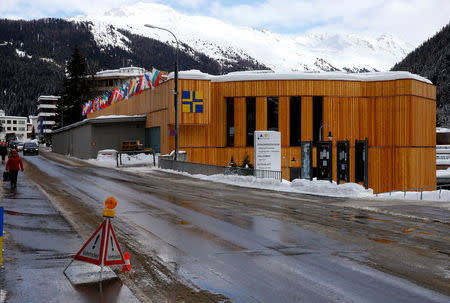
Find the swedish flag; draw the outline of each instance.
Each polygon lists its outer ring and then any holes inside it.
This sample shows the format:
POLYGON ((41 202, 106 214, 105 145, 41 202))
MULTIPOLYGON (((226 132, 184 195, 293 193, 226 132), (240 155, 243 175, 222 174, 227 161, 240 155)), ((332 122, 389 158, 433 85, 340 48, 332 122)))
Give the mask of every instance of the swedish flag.
POLYGON ((182 91, 182 112, 189 113, 203 113, 203 92, 201 91, 182 91))

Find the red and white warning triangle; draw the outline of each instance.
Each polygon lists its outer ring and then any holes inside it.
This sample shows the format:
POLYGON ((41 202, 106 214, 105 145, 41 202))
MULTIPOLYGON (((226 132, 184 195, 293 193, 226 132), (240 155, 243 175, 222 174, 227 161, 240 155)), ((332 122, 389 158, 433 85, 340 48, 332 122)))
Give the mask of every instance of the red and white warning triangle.
POLYGON ((117 240, 113 229, 111 223, 109 223, 108 228, 106 243, 106 250, 104 258, 104 265, 118 265, 125 264, 124 259, 121 252, 120 247, 117 240))
POLYGON ((104 249, 103 248, 106 231, 106 219, 100 226, 76 255, 73 259, 91 263, 97 265, 101 265, 103 254, 104 249))

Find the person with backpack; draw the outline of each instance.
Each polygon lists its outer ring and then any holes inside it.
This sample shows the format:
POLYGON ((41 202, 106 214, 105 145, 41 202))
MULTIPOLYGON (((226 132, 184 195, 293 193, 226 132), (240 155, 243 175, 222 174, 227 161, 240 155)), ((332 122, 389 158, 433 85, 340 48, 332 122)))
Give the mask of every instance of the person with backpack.
POLYGON ((19 167, 23 173, 24 170, 22 161, 17 152, 14 148, 10 155, 6 164, 6 171, 9 171, 11 183, 11 188, 16 188, 17 184, 17 178, 19 169, 19 167))

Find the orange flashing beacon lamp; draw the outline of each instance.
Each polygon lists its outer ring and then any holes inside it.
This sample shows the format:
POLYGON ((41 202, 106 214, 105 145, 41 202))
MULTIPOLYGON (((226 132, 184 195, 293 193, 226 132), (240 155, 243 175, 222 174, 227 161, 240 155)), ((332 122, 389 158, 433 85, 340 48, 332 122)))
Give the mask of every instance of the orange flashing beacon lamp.
POLYGON ((117 205, 117 201, 114 197, 110 197, 105 200, 105 205, 106 207, 103 212, 103 216, 106 217, 110 218, 114 218, 115 214, 115 210, 114 209, 117 205))

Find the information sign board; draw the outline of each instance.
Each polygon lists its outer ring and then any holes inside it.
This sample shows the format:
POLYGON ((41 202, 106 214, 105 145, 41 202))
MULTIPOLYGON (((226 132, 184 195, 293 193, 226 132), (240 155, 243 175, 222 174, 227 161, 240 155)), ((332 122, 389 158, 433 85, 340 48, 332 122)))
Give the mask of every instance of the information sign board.
POLYGON ((254 151, 255 169, 264 170, 277 171, 281 171, 281 133, 276 131, 254 131, 254 151))

